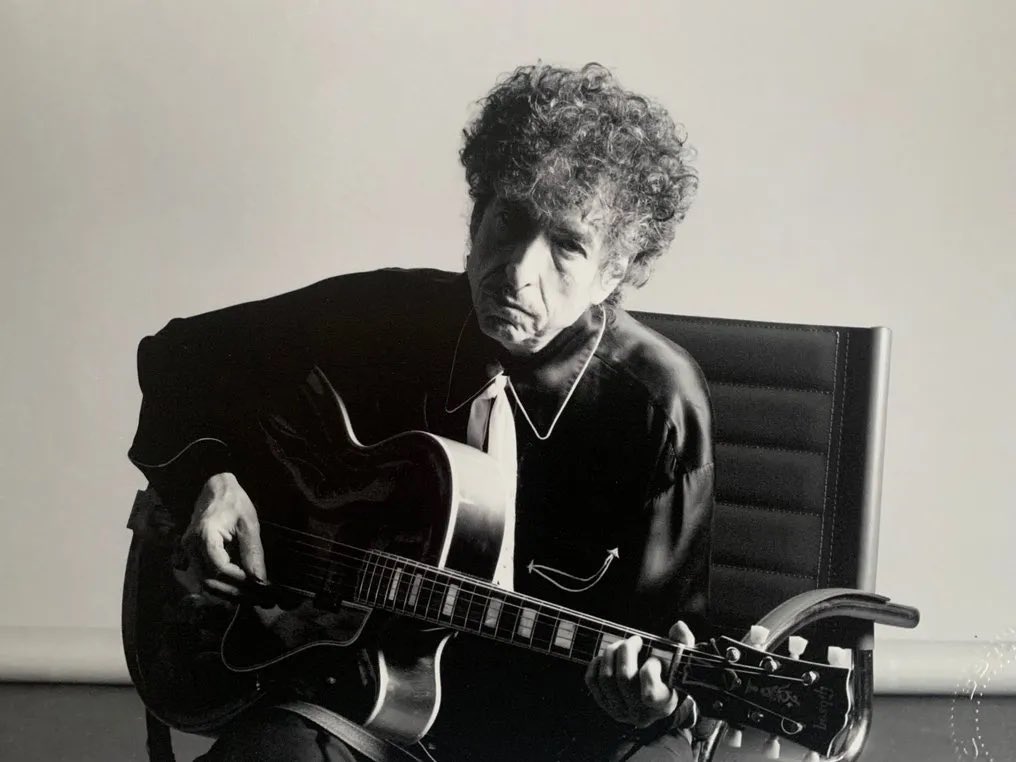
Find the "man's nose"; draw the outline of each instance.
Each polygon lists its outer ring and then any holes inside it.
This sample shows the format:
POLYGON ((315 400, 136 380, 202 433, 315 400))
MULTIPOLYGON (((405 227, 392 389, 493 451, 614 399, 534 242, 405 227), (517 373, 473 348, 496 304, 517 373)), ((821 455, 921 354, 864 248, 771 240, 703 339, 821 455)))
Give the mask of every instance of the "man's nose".
POLYGON ((539 273, 547 257, 550 253, 549 243, 543 233, 535 233, 513 246, 505 264, 505 269, 507 285, 517 292, 537 282, 539 273))

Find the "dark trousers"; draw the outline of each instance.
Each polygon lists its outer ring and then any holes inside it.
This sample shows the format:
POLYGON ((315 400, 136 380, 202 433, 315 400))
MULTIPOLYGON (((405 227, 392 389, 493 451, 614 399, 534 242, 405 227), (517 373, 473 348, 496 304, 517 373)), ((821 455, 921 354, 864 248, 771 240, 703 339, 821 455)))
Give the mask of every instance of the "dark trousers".
MULTIPOLYGON (((216 741, 208 753, 194 762, 371 762, 368 758, 349 748, 344 743, 305 718, 294 713, 277 709, 269 709, 251 715, 233 724, 216 741)), ((690 746, 684 738, 668 736, 647 747, 636 750, 629 756, 608 755, 614 760, 622 758, 629 762, 690 762, 693 758, 690 746)), ((438 762, 474 762, 450 757, 447 753, 437 753, 438 762)), ((423 754, 418 748, 409 750, 423 760, 423 754)), ((492 741, 492 750, 496 749, 497 743, 492 741)))
POLYGON ((305 718, 292 712, 278 709, 271 709, 255 713, 230 725, 219 737, 207 753, 194 762, 369 762, 367 758, 348 748, 344 743, 305 718))

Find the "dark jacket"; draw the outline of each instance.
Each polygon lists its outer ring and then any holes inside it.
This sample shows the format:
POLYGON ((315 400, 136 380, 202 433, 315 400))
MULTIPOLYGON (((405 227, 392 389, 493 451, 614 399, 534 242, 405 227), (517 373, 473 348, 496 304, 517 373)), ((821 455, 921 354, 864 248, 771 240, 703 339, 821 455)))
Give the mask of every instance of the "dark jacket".
MULTIPOLYGON (((710 404, 703 377, 690 355, 617 308, 593 308, 537 354, 519 363, 506 356, 475 324, 465 276, 441 272, 388 270, 337 277, 278 297, 174 321, 140 344, 139 375, 144 397, 138 431, 129 455, 159 491, 189 507, 204 481, 215 472, 234 471, 256 504, 287 498, 279 452, 266 442, 263 420, 293 407, 294 392, 315 364, 323 370, 347 404, 357 436, 366 444, 414 428, 464 441, 470 399, 503 367, 516 389, 526 414, 516 410, 519 467, 514 585, 519 592, 660 635, 679 617, 699 626, 705 614, 713 479, 710 404), (184 469, 158 468, 200 437, 219 440, 223 445, 184 469), (618 555, 594 585, 570 584, 568 579, 593 577, 615 547, 618 555)), ((444 651, 443 707, 433 731, 439 759, 491 758, 491 738, 506 759, 554 758, 570 742, 599 748, 625 731, 594 706, 582 683, 582 669, 461 636, 444 651)))

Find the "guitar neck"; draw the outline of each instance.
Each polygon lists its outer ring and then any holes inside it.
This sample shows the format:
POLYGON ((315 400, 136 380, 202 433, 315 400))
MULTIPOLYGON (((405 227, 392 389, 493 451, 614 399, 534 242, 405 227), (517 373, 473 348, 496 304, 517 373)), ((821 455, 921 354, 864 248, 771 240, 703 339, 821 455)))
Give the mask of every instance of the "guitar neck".
POLYGON ((357 578, 354 601, 374 609, 379 609, 578 663, 587 663, 613 643, 634 635, 643 637, 642 657, 655 656, 663 663, 664 674, 668 674, 678 650, 676 643, 507 590, 474 578, 375 551, 367 552, 357 578))
POLYGON ((316 608, 330 610, 344 603, 353 603, 585 665, 611 645, 636 634, 643 639, 640 661, 653 655, 660 660, 669 685, 679 684, 699 701, 709 706, 713 716, 788 737, 808 748, 829 756, 849 718, 852 699, 851 669, 776 655, 763 649, 725 637, 711 640, 708 649, 684 649, 677 643, 508 590, 470 576, 376 550, 366 550, 263 521, 262 538, 271 538, 277 529, 284 540, 274 547, 272 584, 312 600, 316 608))

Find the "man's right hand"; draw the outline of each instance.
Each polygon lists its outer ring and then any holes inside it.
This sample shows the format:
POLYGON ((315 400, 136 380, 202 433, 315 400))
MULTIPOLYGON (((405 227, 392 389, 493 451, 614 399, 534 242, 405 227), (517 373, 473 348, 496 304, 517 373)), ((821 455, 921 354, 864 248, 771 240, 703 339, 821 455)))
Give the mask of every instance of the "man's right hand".
POLYGON ((206 591, 221 598, 236 600, 251 589, 251 585, 266 585, 267 575, 257 513, 252 501, 232 473, 220 473, 208 479, 196 501, 191 521, 182 538, 183 546, 206 591))

